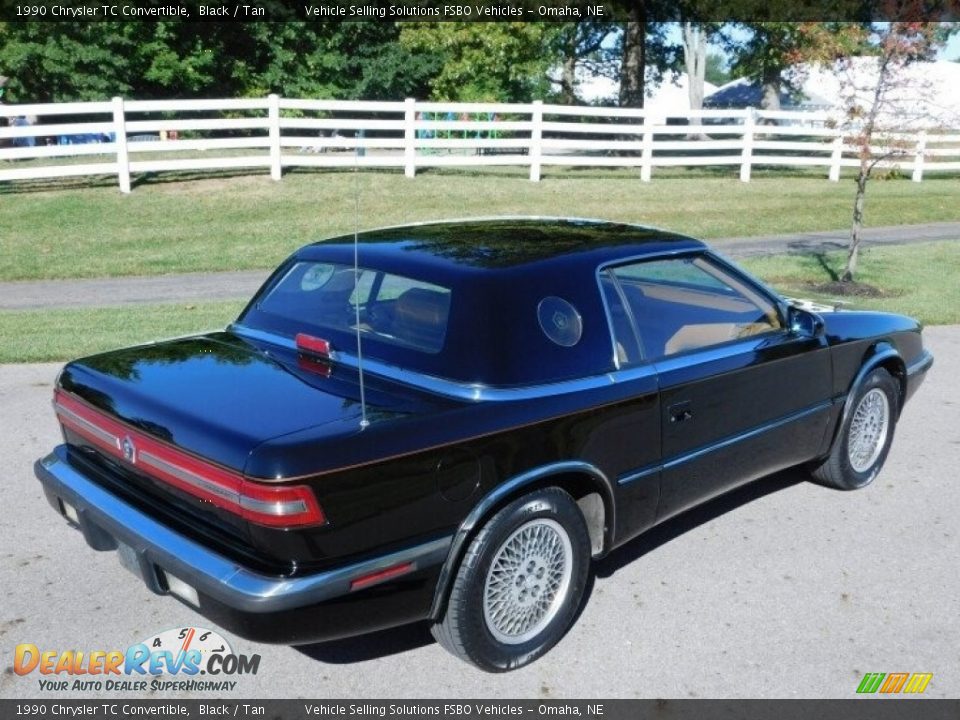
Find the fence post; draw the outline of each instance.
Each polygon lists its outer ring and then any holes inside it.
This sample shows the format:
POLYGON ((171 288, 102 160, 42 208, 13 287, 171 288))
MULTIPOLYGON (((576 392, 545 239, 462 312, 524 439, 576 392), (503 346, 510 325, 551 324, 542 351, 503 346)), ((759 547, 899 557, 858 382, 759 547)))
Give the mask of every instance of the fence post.
POLYGON ((131 193, 131 187, 125 118, 124 101, 122 97, 112 97, 114 131, 114 136, 117 164, 118 184, 122 193, 131 193))
POLYGON ((641 172, 640 176, 642 182, 650 182, 652 174, 653 130, 654 118, 644 112, 643 119, 643 124, 644 130, 642 139, 641 162, 641 172))
POLYGON ((914 167, 912 177, 913 182, 921 182, 923 174, 924 156, 926 144, 926 132, 920 129, 917 139, 915 152, 914 167))
POLYGON ((542 138, 543 111, 542 106, 543 104, 542 100, 536 100, 532 102, 533 108, 531 114, 531 142, 529 151, 530 161, 530 180, 534 182, 539 182, 541 178, 542 138))
POLYGON ((750 182, 752 156, 754 137, 754 130, 756 122, 755 108, 747 106, 744 121, 744 129, 742 139, 743 144, 742 155, 742 160, 740 172, 740 181, 745 182, 750 182))
POLYGON ((415 125, 416 119, 415 98, 405 98, 404 127, 404 144, 405 176, 409 178, 414 178, 416 173, 416 138, 415 125))
POLYGON ((280 131, 280 117, 279 96, 271 93, 268 97, 268 118, 270 153, 270 172, 272 180, 279 181, 282 177, 281 147, 280 140, 281 136, 280 131))
POLYGON ((843 147, 843 136, 842 129, 838 126, 832 145, 831 162, 828 179, 833 182, 839 182, 840 176, 843 147))

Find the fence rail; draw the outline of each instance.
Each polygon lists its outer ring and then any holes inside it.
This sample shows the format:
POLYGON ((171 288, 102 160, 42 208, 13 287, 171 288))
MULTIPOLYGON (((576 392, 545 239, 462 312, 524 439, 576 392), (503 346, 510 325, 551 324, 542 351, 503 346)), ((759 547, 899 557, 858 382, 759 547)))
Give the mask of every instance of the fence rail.
MULTIPOLYGON (((131 177, 139 173, 264 167, 278 181, 286 167, 401 167, 409 178, 421 167, 519 166, 528 168, 531 181, 539 181, 544 167, 577 166, 636 168, 642 181, 651 181, 654 168, 686 166, 738 166, 740 180, 748 182, 755 167, 823 167, 828 180, 837 181, 843 168, 859 166, 859 151, 822 112, 778 111, 743 109, 689 111, 681 116, 646 109, 498 103, 374 102, 281 98, 273 94, 265 98, 148 101, 124 100, 51 104, 0 105, 0 181, 103 175, 116 175, 121 192, 131 192, 131 177)), ((960 130, 953 128, 900 133, 873 151, 884 156, 882 164, 909 173, 916 183, 932 172, 960 172, 960 130)))

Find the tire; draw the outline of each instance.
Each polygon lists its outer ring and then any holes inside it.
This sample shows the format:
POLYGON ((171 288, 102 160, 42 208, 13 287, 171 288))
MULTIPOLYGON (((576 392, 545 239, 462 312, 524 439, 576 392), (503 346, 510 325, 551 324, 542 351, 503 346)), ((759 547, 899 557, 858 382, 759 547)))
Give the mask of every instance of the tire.
POLYGON ((519 498, 498 511, 480 530, 471 542, 459 566, 442 619, 433 625, 432 632, 439 644, 454 655, 488 672, 502 672, 519 668, 539 658, 561 639, 576 616, 587 581, 590 558, 589 536, 582 514, 570 495, 558 488, 546 488, 519 498), (554 594, 553 600, 543 601, 552 589, 554 594))
POLYGON ((878 368, 869 373, 854 394, 849 411, 826 459, 817 467, 812 470, 813 477, 822 484, 836 489, 851 490, 862 488, 870 484, 881 470, 890 448, 899 411, 899 384, 886 369, 878 368))

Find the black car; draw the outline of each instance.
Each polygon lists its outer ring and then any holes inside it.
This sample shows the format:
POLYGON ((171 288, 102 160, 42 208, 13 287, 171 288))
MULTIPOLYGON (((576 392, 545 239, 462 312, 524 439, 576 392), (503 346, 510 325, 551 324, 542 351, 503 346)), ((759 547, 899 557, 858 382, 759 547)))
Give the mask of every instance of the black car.
POLYGON ((427 224, 378 230, 308 245, 283 263, 226 331, 117 350, 68 363, 58 380, 54 399, 65 442, 35 466, 49 501, 98 550, 113 550, 155 593, 174 595, 226 629, 255 640, 299 645, 427 619, 443 647, 487 671, 509 670, 533 661, 559 640, 577 614, 592 560, 676 514, 742 484, 789 466, 804 465, 823 484, 847 490, 867 486, 883 466, 901 410, 933 363, 915 320, 893 314, 845 311, 816 314, 794 306, 693 239, 645 227, 583 220, 496 219, 427 224))

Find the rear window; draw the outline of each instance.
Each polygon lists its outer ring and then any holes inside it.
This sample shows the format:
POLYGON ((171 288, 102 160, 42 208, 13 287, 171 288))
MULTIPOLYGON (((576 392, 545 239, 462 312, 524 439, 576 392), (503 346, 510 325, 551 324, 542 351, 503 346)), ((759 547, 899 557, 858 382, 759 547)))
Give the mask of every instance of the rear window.
POLYGON ((314 261, 301 261, 294 264, 257 304, 259 310, 292 321, 343 332, 355 333, 358 327, 362 334, 384 342, 428 353, 437 353, 442 349, 446 335, 451 297, 451 289, 414 279, 361 267, 358 273, 350 266, 314 261))

